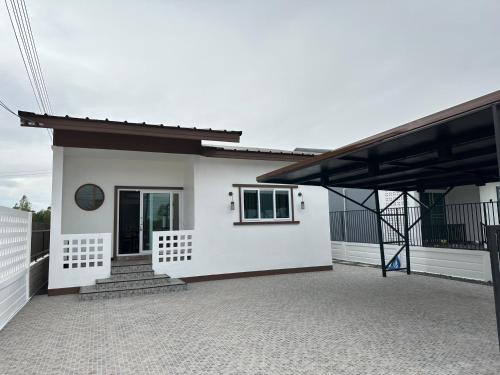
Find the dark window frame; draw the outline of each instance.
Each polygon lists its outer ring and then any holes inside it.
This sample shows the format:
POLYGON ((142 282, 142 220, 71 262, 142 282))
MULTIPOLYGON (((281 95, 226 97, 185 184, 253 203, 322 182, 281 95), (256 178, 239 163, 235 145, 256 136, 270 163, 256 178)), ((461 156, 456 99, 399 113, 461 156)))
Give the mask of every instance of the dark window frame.
MULTIPOLYGON (((239 221, 233 223, 233 225, 272 225, 295 224, 299 224, 300 221, 295 220, 294 193, 294 189, 298 189, 298 185, 281 185, 259 184, 233 184, 233 188, 238 188, 238 201, 239 221), (289 191, 290 202, 290 218, 256 219, 244 219, 243 194, 243 190, 272 190, 274 197, 276 189, 277 190, 289 191)), ((273 197, 273 209, 276 214, 276 203, 273 197)), ((258 194, 258 199, 260 199, 260 194, 258 194)), ((258 213, 260 217, 260 212, 258 212, 258 213)))

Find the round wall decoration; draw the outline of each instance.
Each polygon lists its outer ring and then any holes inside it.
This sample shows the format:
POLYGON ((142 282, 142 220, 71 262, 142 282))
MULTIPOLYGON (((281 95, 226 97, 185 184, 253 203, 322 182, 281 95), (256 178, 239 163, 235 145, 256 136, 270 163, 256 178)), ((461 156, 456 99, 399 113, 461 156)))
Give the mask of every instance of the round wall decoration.
POLYGON ((86 211, 92 211, 98 209, 103 203, 105 198, 103 190, 98 186, 94 184, 84 184, 78 188, 75 194, 75 201, 78 207, 86 211))

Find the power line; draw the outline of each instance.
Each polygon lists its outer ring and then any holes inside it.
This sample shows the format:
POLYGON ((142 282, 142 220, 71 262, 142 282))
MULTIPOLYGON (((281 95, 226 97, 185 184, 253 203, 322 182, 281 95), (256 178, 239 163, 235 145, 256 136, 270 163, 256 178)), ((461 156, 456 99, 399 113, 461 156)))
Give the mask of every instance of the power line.
MULTIPOLYGON (((10 9, 6 0, 4 0, 15 37, 32 90, 39 109, 41 113, 52 113, 52 108, 39 59, 26 5, 24 0, 10 0, 10 9)), ((52 143, 53 134, 50 129, 46 130, 52 143)), ((2 107, 12 113, 14 113, 3 103, 2 107)))
POLYGON ((13 11, 15 21, 22 45, 33 80, 44 113, 49 113, 46 97, 38 71, 35 60, 34 54, 31 47, 32 43, 28 34, 26 25, 27 21, 22 12, 18 1, 10 0, 11 7, 13 11))
POLYGON ((29 35, 32 43, 32 47, 34 51, 35 59, 41 79, 44 91, 45 92, 50 113, 52 113, 52 107, 49 95, 47 89, 43 73, 38 55, 37 49, 35 44, 32 30, 29 17, 27 10, 26 5, 24 0, 20 1, 22 2, 23 11, 25 15, 27 23, 29 35))
POLYGON ((19 117, 18 114, 17 114, 13 111, 1 100, 0 101, 0 106, 4 108, 5 110, 9 112, 15 116, 19 117))
POLYGON ((39 100, 36 94, 32 79, 28 69, 24 55, 22 51, 20 42, 16 32, 9 7, 7 3, 7 0, 4 0, 7 10, 12 28, 13 29, 16 40, 23 62, 25 69, 27 75, 34 95, 38 107, 41 113, 42 112, 43 112, 42 108, 39 102, 39 100))
POLYGON ((30 22, 28 11, 24 0, 10 0, 10 8, 7 0, 3 0, 6 6, 10 21, 29 81, 39 109, 41 113, 52 114, 52 106, 45 81, 43 71, 41 66, 33 33, 30 22))
MULTIPOLYGON (((11 109, 0 99, 0 107, 1 107, 6 110, 6 111, 19 118, 22 119, 22 117, 20 116, 11 109)), ((48 133, 51 142, 51 144, 53 140, 52 133, 48 130, 50 129, 46 129, 48 133)))
POLYGON ((20 172, 4 173, 0 173, 0 178, 6 178, 23 177, 36 176, 47 175, 51 173, 51 170, 42 170, 38 171, 30 171, 20 172))

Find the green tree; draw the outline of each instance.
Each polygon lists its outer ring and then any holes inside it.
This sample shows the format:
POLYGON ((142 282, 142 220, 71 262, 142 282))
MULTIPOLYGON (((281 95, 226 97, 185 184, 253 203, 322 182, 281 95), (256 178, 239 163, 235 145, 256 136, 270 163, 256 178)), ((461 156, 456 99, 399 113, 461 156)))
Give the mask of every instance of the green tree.
POLYGON ((43 209, 37 212, 34 212, 32 218, 33 223, 37 223, 41 224, 41 226, 45 227, 50 228, 51 207, 46 208, 48 209, 43 209))
POLYGON ((23 211, 32 212, 32 208, 31 204, 26 195, 23 195, 19 202, 16 203, 13 208, 16 209, 18 209, 23 211))
POLYGON ((13 209, 18 209, 23 211, 32 212, 32 224, 36 224, 37 228, 50 228, 51 207, 46 208, 48 209, 43 209, 36 212, 32 209, 31 203, 26 195, 23 195, 21 199, 14 205, 13 209))

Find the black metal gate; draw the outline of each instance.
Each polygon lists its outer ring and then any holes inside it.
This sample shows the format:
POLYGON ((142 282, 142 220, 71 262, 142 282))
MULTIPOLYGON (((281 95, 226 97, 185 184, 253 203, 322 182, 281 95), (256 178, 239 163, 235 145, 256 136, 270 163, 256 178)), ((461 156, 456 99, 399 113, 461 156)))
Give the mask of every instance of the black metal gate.
POLYGON ((500 244, 500 226, 489 226, 487 229, 487 233, 488 249, 490 253, 490 257, 492 272, 492 276, 494 296, 497 324, 498 336, 500 346, 500 270, 499 266, 500 244))

